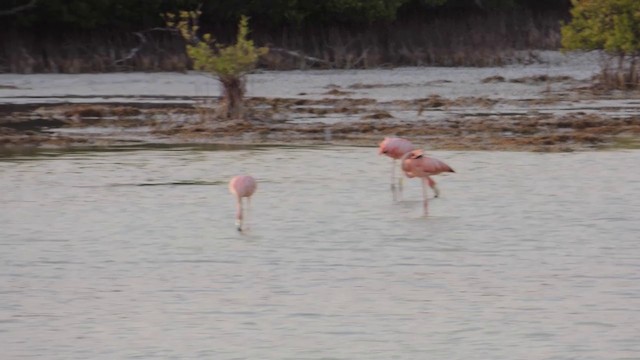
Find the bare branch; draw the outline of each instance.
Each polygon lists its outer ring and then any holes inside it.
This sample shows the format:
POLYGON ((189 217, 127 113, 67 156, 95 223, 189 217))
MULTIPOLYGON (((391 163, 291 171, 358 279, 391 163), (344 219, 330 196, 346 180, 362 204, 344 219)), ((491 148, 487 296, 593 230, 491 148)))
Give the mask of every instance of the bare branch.
POLYGON ((137 54, 143 47, 147 43, 147 39, 145 33, 156 31, 165 31, 177 33, 178 31, 177 29, 161 27, 157 27, 149 29, 137 32, 132 33, 137 36, 139 40, 139 43, 137 47, 131 49, 127 55, 123 58, 114 61, 115 65, 125 62, 125 61, 133 59, 137 54))
POLYGON ((291 50, 280 48, 276 48, 272 47, 268 49, 270 50, 268 51, 274 52, 278 52, 297 58, 313 63, 319 63, 324 64, 332 68, 334 67, 332 63, 328 61, 318 58, 304 55, 299 52, 291 50))
POLYGON ((28 3, 23 5, 17 6, 11 9, 5 10, 1 10, 0 12, 0 16, 7 16, 15 14, 22 11, 27 10, 36 6, 37 0, 30 0, 28 3))

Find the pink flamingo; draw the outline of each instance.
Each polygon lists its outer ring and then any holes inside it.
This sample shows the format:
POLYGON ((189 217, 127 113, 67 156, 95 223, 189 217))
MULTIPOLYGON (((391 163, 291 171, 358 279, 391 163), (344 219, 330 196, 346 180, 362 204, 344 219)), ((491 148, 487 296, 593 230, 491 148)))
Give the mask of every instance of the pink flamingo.
POLYGON ((411 178, 418 177, 422 179, 423 196, 425 211, 427 207, 427 196, 426 185, 428 185, 435 191, 435 197, 439 196, 440 192, 436 185, 436 183, 430 176, 439 174, 445 172, 455 172, 449 165, 437 159, 426 156, 423 150, 418 149, 409 152, 403 155, 401 159, 401 167, 407 177, 411 178))
POLYGON ((242 231, 243 215, 243 211, 242 198, 246 198, 247 206, 250 206, 250 198, 256 190, 257 186, 256 180, 252 177, 248 175, 240 175, 232 178, 229 183, 229 189, 232 194, 236 196, 237 203, 236 220, 237 231, 242 231))
MULTIPOLYGON (((394 137, 386 137, 379 145, 379 155, 385 155, 393 159, 392 161, 391 184, 392 190, 395 186, 395 176, 396 160, 400 159, 407 153, 415 149, 415 147, 412 142, 406 139, 394 137)), ((399 187, 402 188, 402 176, 399 179, 399 187)))

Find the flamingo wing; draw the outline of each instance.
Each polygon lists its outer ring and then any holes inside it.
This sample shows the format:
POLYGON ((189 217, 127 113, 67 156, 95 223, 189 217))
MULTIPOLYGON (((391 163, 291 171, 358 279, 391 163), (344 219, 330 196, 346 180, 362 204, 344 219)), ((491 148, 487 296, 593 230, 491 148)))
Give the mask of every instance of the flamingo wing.
POLYGON ((436 174, 444 172, 455 172, 451 167, 442 161, 437 159, 424 156, 418 166, 421 171, 425 173, 432 174, 436 174))

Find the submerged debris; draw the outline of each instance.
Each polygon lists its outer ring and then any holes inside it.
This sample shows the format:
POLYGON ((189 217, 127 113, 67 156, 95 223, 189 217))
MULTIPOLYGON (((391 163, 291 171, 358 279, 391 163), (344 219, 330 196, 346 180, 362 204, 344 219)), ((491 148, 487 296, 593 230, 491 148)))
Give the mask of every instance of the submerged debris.
POLYGON ((244 119, 227 120, 218 118, 215 109, 204 103, 170 105, 158 103, 51 105, 0 105, 0 147, 30 146, 43 147, 109 145, 135 142, 156 143, 309 143, 375 144, 381 137, 388 135, 405 136, 429 144, 431 148, 478 150, 569 151, 638 142, 624 140, 640 137, 640 114, 635 113, 612 116, 610 111, 604 114, 597 112, 563 112, 543 111, 545 106, 568 99, 561 98, 509 100, 478 97, 444 98, 438 95, 432 95, 421 99, 381 102, 370 99, 339 98, 329 99, 249 98, 246 102, 251 110, 244 119), (510 112, 499 111, 504 105, 514 109, 510 112))

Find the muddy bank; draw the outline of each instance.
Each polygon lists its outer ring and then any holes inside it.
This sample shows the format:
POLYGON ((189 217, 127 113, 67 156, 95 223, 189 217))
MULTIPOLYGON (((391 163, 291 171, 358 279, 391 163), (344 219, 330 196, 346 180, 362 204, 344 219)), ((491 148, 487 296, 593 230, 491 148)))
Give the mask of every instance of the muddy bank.
MULTIPOLYGON (((348 98, 349 89, 332 86, 324 98, 312 99, 252 97, 248 99, 246 118, 241 120, 222 120, 217 117, 213 99, 198 98, 181 104, 167 103, 47 104, 0 104, 0 148, 40 147, 109 146, 129 144, 211 143, 216 144, 347 144, 375 145, 382 137, 391 135, 407 137, 429 149, 468 150, 569 151, 623 146, 632 147, 640 144, 640 115, 621 109, 597 109, 570 111, 559 110, 578 100, 559 95, 540 99, 504 99, 484 97, 447 98, 435 95, 419 99, 386 101, 364 98, 348 98)), ((592 94, 583 100, 592 103, 598 99, 592 94)))

